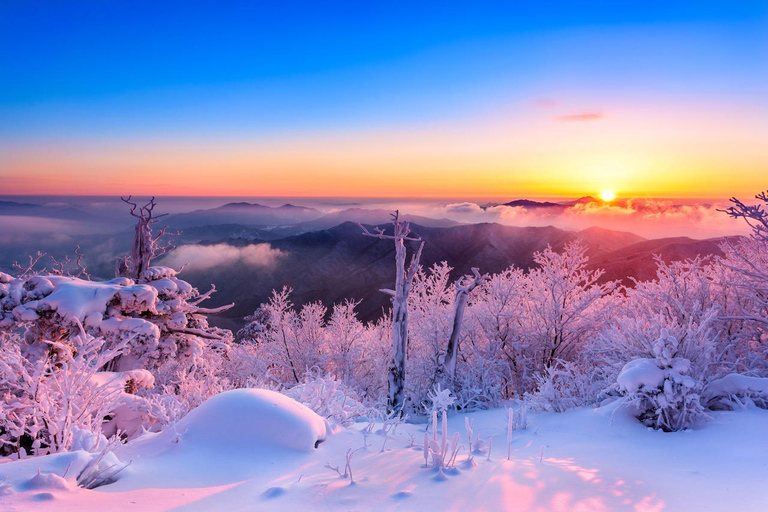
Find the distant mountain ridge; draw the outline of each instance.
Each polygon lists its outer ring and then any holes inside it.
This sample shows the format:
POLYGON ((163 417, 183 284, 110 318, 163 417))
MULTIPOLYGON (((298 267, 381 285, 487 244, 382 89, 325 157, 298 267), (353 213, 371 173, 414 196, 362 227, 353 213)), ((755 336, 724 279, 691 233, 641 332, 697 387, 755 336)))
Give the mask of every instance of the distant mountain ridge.
MULTIPOLYGON (((391 287, 394 277, 393 244, 362 236, 360 228, 354 223, 346 222, 331 228, 309 232, 271 241, 270 245, 284 254, 272 269, 258 268, 238 264, 234 267, 208 269, 204 272, 185 271, 185 278, 197 286, 203 286, 215 281, 219 290, 214 302, 223 304, 234 301, 237 306, 218 320, 223 327, 238 328, 242 323, 241 317, 250 313, 261 303, 267 300, 272 289, 288 286, 293 289, 293 301, 298 304, 319 300, 328 306, 348 298, 362 299, 358 310, 362 318, 369 320, 378 317, 388 305, 388 298, 376 290, 391 287)), ((422 258, 424 268, 445 260, 454 268, 454 277, 471 272, 471 267, 478 267, 484 272, 496 273, 513 265, 524 269, 534 265, 533 254, 549 245, 558 252, 570 241, 579 240, 587 244, 590 269, 606 268, 602 281, 619 279, 630 285, 629 276, 646 279, 655 277, 653 254, 660 253, 665 260, 692 257, 698 254, 718 254, 717 241, 701 241, 683 238, 676 239, 648 240, 632 233, 595 228, 574 232, 551 227, 513 227, 490 223, 443 227, 430 227, 413 224, 412 228, 426 241, 422 258)), ((208 240, 206 244, 224 243, 243 247, 256 243, 251 239, 208 240)))
MULTIPOLYGON (((171 215, 164 219, 171 228, 181 229, 181 234, 170 239, 175 246, 226 244, 240 248, 266 242, 283 253, 272 268, 249 266, 242 261, 198 271, 188 268, 184 273, 185 279, 202 288, 215 283, 219 291, 213 298, 214 304, 236 302, 237 306, 224 316, 211 319, 218 325, 235 329, 242 325, 242 318, 268 299, 271 290, 286 285, 294 289, 293 301, 299 304, 319 300, 329 306, 347 298, 363 299, 358 309, 362 318, 369 320, 378 317, 389 304, 388 298, 376 290, 391 287, 394 278, 393 247, 391 243, 362 236, 357 222, 389 228, 390 210, 353 207, 327 213, 316 209, 290 204, 274 207, 245 202, 236 202, 209 209, 171 215)), ((461 224, 449 219, 436 219, 415 215, 403 215, 412 225, 412 229, 426 241, 422 262, 425 267, 443 261, 455 268, 454 277, 467 273, 475 266, 486 272, 496 273, 512 265, 529 269, 533 264, 533 254, 549 245, 558 252, 570 241, 578 239, 587 245, 591 269, 605 268, 604 280, 618 279, 630 285, 629 276, 643 280, 655 278, 654 254, 660 254, 666 261, 720 253, 719 240, 698 240, 682 237, 648 240, 632 233, 594 227, 577 232, 551 227, 513 227, 493 223, 461 224)), ((116 255, 129 253, 133 232, 130 217, 123 226, 68 207, 0 201, 0 216, 10 216, 81 220, 86 216, 121 230, 64 239, 30 234, 0 245, 0 269, 9 267, 13 260, 21 261, 37 249, 57 257, 71 253, 76 243, 80 245, 95 278, 107 278, 113 275, 116 255)), ((538 202, 524 199, 508 202, 526 208, 564 209, 572 205, 596 202, 594 198, 586 197, 563 203, 538 202)))
POLYGON ((246 226, 286 226, 308 221, 322 216, 322 211, 312 208, 287 204, 277 207, 272 207, 254 203, 236 202, 226 204, 215 208, 195 210, 190 212, 172 215, 167 218, 165 223, 171 227, 178 228, 223 224, 238 224, 246 226))
POLYGON ((44 205, 28 203, 22 203, 11 201, 0 201, 0 216, 22 216, 50 218, 65 220, 73 220, 85 222, 92 222, 98 219, 90 214, 69 206, 61 205, 44 205))
POLYGON ((484 209, 496 206, 521 207, 527 209, 559 209, 563 210, 578 204, 600 203, 601 202, 591 196, 584 196, 573 201, 555 202, 551 202, 547 201, 541 202, 528 199, 521 199, 513 200, 505 203, 485 205, 484 209))

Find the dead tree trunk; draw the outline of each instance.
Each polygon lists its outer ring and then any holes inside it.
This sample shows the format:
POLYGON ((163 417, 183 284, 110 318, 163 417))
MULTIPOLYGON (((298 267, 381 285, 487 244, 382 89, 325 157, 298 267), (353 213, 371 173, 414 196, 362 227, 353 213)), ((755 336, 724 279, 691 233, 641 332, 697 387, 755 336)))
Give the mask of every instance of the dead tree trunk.
POLYGON ((454 314, 452 328, 447 344, 446 353, 436 371, 435 382, 440 384, 445 388, 453 390, 456 372, 456 368, 461 330, 464 315, 468 301, 469 295, 476 287, 481 286, 490 278, 488 274, 480 275, 478 268, 472 268, 473 276, 464 276, 455 282, 456 294, 454 305, 454 314), (466 285, 461 283, 466 279, 471 279, 466 285))
POLYGON ((131 254, 130 258, 118 263, 118 274, 125 273, 138 282, 141 273, 150 267, 152 259, 160 256, 166 252, 169 246, 161 246, 157 241, 166 234, 166 228, 159 229, 157 235, 153 235, 151 226, 167 213, 155 216, 153 211, 156 204, 153 196, 147 204, 140 207, 135 203, 131 201, 131 195, 121 200, 131 206, 130 214, 138 219, 135 227, 135 231, 131 254))
POLYGON ((382 228, 375 228, 375 233, 371 233, 367 228, 358 223, 363 230, 363 235, 388 240, 393 240, 395 245, 396 279, 394 290, 380 290, 392 296, 393 307, 391 333, 391 356, 388 368, 388 411, 401 414, 404 404, 405 377, 408 341, 408 310, 407 301, 412 285, 413 280, 419 266, 419 262, 424 244, 421 238, 409 237, 410 231, 409 222, 399 221, 399 213, 397 210, 393 216, 394 235, 386 235, 382 228), (412 256, 407 269, 405 265, 407 253, 405 241, 419 242, 418 247, 412 256))

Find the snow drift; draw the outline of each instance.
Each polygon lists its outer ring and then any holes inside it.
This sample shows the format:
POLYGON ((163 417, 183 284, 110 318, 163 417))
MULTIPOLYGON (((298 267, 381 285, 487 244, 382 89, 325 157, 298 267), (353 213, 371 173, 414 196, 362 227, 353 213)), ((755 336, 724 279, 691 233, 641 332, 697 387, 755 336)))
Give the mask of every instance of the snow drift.
POLYGON ((183 418, 171 429, 167 429, 158 437, 159 442, 181 435, 181 443, 193 445, 197 448, 219 451, 235 447, 241 451, 280 449, 286 448, 302 451, 309 451, 325 440, 327 433, 327 421, 308 408, 283 394, 263 389, 238 389, 219 394, 206 401, 183 418))

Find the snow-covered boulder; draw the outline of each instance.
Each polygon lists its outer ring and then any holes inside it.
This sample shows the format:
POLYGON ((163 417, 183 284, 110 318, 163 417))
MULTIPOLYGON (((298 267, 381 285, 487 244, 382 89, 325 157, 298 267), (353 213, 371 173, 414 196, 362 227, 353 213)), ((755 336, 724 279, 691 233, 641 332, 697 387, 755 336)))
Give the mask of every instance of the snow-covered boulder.
POLYGON ((328 427, 327 421, 304 405, 280 393, 262 389, 239 389, 219 394, 209 399, 180 420, 173 429, 164 431, 166 435, 180 435, 180 444, 217 450, 235 446, 239 450, 260 450, 274 448, 286 448, 303 451, 310 451, 326 438, 328 427))

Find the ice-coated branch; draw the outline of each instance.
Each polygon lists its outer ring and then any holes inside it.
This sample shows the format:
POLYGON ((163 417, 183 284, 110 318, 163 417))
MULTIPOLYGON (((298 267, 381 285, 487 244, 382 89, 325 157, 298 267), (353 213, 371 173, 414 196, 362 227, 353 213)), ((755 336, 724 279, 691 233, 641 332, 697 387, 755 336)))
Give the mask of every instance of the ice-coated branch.
POLYGON ((408 221, 399 221, 399 212, 397 209, 394 214, 391 215, 394 228, 393 235, 387 235, 383 229, 379 227, 375 227, 373 228, 375 232, 371 232, 367 227, 360 223, 355 223, 364 231, 362 235, 380 239, 413 241, 418 242, 422 240, 420 237, 410 237, 410 225, 408 221))
POLYGON ((733 205, 725 209, 718 210, 727 214, 734 219, 743 219, 753 231, 751 235, 754 239, 768 241, 768 213, 764 208, 768 203, 768 191, 764 191, 755 195, 755 199, 761 200, 763 204, 747 205, 735 197, 731 198, 730 201, 733 205))
POLYGON ((17 275, 19 278, 23 278, 35 272, 34 268, 37 264, 46 254, 46 253, 39 251, 34 255, 30 255, 29 257, 28 266, 23 266, 15 260, 12 264, 12 268, 17 271, 17 275))

